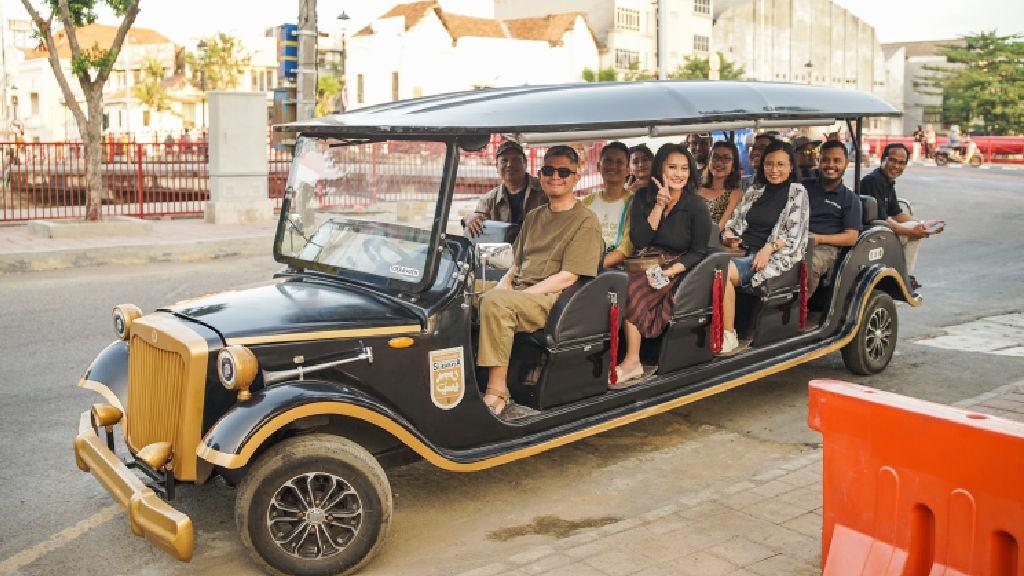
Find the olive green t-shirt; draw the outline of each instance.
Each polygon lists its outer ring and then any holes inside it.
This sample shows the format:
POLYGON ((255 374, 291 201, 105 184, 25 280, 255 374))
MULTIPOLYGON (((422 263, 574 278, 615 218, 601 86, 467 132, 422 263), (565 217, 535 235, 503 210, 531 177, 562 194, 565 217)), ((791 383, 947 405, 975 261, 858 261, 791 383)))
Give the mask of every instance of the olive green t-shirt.
POLYGON ((581 276, 596 277, 604 247, 600 226, 596 215, 579 201, 571 209, 560 212, 553 212, 548 205, 538 207, 527 214, 513 247, 517 269, 515 285, 529 287, 563 270, 581 276))

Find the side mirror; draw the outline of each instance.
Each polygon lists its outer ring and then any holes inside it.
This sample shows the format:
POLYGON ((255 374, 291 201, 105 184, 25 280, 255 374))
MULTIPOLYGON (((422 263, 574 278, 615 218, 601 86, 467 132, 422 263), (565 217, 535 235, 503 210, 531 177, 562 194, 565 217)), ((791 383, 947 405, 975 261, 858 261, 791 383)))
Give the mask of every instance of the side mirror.
POLYGON ((510 269, 514 263, 514 256, 511 243, 479 243, 475 245, 477 261, 481 264, 481 290, 477 292, 471 292, 472 295, 481 294, 486 290, 487 280, 487 269, 510 269))

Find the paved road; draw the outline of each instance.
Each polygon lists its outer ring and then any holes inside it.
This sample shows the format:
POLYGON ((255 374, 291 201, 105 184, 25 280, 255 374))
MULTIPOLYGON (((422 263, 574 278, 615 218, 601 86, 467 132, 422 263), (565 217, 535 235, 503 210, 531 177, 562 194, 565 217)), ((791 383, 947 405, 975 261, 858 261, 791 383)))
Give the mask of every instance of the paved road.
MULTIPOLYGON (((838 353, 663 415, 518 462, 477 474, 452 474, 421 463, 391 474, 396 497, 396 516, 388 546, 365 574, 456 574, 556 539, 560 529, 636 517, 687 494, 751 477, 821 441, 806 425, 806 381, 821 377, 843 378, 942 403, 954 403, 1020 379, 1022 359, 1015 357, 943 349, 915 344, 912 340, 941 333, 946 327, 1024 310, 1024 263, 1018 258, 1024 245, 1024 173, 913 167, 898 185, 899 194, 914 201, 918 214, 945 218, 948 231, 925 242, 917 273, 926 303, 920 308, 900 307, 900 344, 890 368, 879 376, 857 379, 845 371, 838 353)), ((125 517, 93 478, 76 470, 71 443, 78 414, 99 397, 72 386, 88 363, 112 339, 109 312, 114 304, 131 301, 146 310, 195 295, 266 278, 278 267, 266 257, 191 264, 91 268, 0 277, 0 352, 6 363, 2 381, 0 464, 0 574, 255 574, 234 533, 233 490, 219 483, 199 490, 186 487, 175 504, 194 517, 197 531, 196 559, 189 565, 178 564, 131 534, 125 517)))

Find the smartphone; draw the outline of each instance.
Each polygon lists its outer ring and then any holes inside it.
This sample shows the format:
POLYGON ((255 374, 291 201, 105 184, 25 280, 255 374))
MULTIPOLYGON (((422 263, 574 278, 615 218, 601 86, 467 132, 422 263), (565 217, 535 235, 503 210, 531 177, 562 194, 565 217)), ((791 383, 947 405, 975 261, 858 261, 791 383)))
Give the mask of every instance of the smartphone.
POLYGON ((929 227, 925 228, 925 231, 929 233, 929 234, 933 234, 938 232, 944 229, 945 224, 943 221, 939 221, 929 227))
POLYGON ((670 279, 664 275, 662 268, 658 265, 653 265, 647 269, 646 273, 652 280, 653 287, 659 290, 670 283, 670 279))

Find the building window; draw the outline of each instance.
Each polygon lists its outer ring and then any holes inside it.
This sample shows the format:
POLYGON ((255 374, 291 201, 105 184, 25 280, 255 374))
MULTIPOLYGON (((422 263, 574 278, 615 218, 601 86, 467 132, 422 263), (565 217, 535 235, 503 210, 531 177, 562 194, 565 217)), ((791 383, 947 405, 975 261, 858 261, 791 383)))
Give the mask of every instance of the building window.
POLYGON ((392 101, 396 101, 399 100, 399 72, 393 70, 392 75, 392 89, 391 91, 392 101))
POLYGON ((142 115, 143 127, 149 127, 151 122, 151 110, 143 110, 142 115))
POLYGON ((640 11, 635 9, 623 8, 619 7, 617 11, 616 28, 622 30, 635 31, 639 32, 640 28, 640 11))
POLYGON ((182 111, 181 115, 184 125, 189 126, 195 125, 197 116, 196 111, 196 103, 182 103, 182 111))
POLYGON ((30 95, 30 116, 38 116, 40 113, 40 102, 39 93, 33 91, 30 95))
POLYGON ((363 74, 358 74, 356 79, 357 81, 356 99, 358 104, 364 104, 364 78, 363 74))
POLYGON ((630 50, 620 49, 615 49, 615 67, 621 69, 629 69, 634 65, 639 65, 639 52, 630 50))
POLYGON ((693 50, 696 52, 709 52, 710 48, 710 39, 708 36, 700 35, 693 35, 693 50))
POLYGON ((700 14, 710 14, 710 0, 694 0, 694 12, 700 14))

